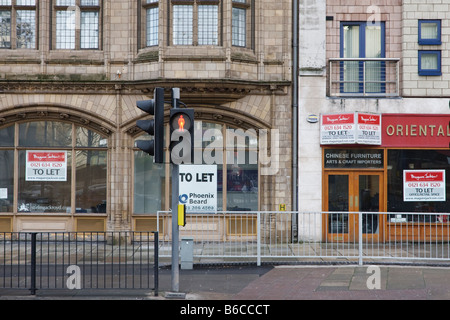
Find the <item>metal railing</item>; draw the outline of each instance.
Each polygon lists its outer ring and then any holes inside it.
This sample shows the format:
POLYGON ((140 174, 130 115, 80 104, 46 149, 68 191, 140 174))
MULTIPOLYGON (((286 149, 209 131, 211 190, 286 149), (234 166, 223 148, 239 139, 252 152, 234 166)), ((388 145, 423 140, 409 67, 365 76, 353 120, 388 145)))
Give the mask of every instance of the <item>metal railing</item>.
POLYGON ((39 290, 44 289, 149 289, 153 290, 155 295, 158 296, 159 268, 158 251, 159 247, 158 238, 158 232, 96 232, 74 233, 65 232, 27 233, 0 233, 0 288, 9 289, 29 289, 33 295, 39 290))
MULTIPOLYGON (((362 263, 393 262, 450 263, 450 223, 447 215, 441 213, 309 212, 270 211, 244 212, 230 211, 211 214, 187 214, 186 227, 180 227, 180 242, 185 238, 193 239, 192 253, 195 263, 251 262, 259 265, 263 262, 329 262, 362 263)), ((0 288, 29 289, 33 295, 39 289, 151 289, 158 295, 158 272, 160 258, 171 257, 171 212, 157 212, 157 232, 49 233, 0 233, 0 288)))
MULTIPOLYGON (((259 266, 262 261, 276 261, 280 262, 291 260, 302 262, 346 261, 362 264, 366 261, 403 261, 413 262, 420 261, 426 263, 439 261, 450 262, 450 223, 442 213, 389 213, 367 212, 277 212, 220 212, 208 215, 188 214, 186 226, 180 228, 180 240, 187 238, 193 239, 193 256, 197 263, 232 261, 245 261, 256 262, 259 266), (299 221, 296 229, 293 221, 299 221)), ((171 257, 171 245, 170 232, 161 236, 160 257, 171 257)), ((167 226, 163 228, 162 224, 171 224, 171 213, 159 212, 159 230, 171 230, 167 226)))
POLYGON ((399 85, 400 73, 400 59, 394 58, 331 58, 329 61, 329 96, 334 97, 398 97, 400 93, 399 85))

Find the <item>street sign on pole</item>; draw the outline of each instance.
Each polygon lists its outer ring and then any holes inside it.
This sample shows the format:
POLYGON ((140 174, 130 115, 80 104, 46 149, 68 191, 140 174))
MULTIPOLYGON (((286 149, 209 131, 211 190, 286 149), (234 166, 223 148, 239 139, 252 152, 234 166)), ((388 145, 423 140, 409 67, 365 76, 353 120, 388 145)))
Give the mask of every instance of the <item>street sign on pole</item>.
POLYGON ((217 165, 179 165, 179 199, 180 203, 186 205, 186 210, 189 212, 202 213, 215 213, 217 210, 217 165))

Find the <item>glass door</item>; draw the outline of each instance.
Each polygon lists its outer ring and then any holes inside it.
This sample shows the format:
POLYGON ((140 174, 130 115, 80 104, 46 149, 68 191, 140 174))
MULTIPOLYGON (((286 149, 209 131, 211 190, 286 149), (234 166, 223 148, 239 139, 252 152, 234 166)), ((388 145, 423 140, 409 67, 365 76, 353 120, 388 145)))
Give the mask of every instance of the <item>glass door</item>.
POLYGON ((377 241, 380 237, 381 229, 381 221, 378 214, 383 203, 382 198, 383 174, 376 172, 331 172, 326 173, 325 188, 325 211, 328 212, 324 220, 325 230, 328 241, 351 242, 357 242, 359 229, 361 226, 364 239, 369 239, 377 241), (359 227, 358 214, 355 212, 362 212, 362 225, 359 227))

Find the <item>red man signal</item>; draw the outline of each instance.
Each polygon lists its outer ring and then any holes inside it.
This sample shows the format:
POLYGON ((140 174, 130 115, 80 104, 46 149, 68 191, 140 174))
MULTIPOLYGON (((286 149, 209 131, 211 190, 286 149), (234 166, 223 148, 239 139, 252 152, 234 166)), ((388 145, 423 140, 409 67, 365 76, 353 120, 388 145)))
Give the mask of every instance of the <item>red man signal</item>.
POLYGON ((183 115, 180 115, 180 116, 178 120, 178 130, 183 131, 184 131, 185 120, 184 119, 183 115))
POLYGON ((194 126, 194 109, 186 108, 172 108, 170 111, 170 140, 171 138, 170 148, 171 162, 174 164, 182 164, 180 163, 188 164, 193 163, 194 126))

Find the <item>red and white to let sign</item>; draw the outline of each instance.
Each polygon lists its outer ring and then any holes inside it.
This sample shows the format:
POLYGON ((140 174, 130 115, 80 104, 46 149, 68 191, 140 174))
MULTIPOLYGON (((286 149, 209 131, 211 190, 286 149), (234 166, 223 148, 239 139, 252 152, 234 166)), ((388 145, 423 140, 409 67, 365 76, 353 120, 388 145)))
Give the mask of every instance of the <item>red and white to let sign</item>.
POLYGON ((446 201, 446 193, 445 170, 404 170, 404 201, 446 201))
POLYGON ((343 114, 328 114, 322 115, 321 120, 321 133, 320 137, 322 145, 331 144, 354 144, 356 140, 356 135, 355 128, 356 130, 355 119, 355 113, 345 113, 343 114))
POLYGON ((321 117, 321 130, 320 141, 322 145, 339 144, 354 144, 377 145, 381 145, 381 115, 368 113, 353 112, 351 113, 329 114, 323 114, 321 117))
POLYGON ((26 153, 26 181, 67 181, 67 151, 32 151, 28 150, 26 153))

